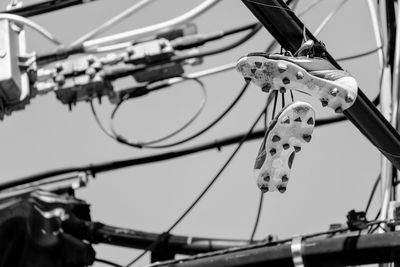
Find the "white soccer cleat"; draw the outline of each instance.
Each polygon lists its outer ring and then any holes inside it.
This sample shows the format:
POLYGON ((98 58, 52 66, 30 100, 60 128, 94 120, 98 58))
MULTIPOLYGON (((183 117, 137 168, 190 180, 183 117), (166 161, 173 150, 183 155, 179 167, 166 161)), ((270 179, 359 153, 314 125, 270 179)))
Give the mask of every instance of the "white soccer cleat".
POLYGON ((255 164, 254 169, 257 185, 264 193, 270 191, 278 191, 282 193, 286 191, 295 154, 301 150, 302 144, 310 142, 315 122, 315 112, 310 104, 303 102, 295 102, 282 109, 270 124, 261 145, 255 164))
POLYGON ((286 56, 278 54, 256 53, 252 53, 239 59, 236 68, 242 74, 246 81, 250 81, 260 87, 263 91, 268 92, 271 90, 278 90, 283 93, 289 90, 299 91, 315 97, 319 99, 323 106, 331 107, 335 112, 340 113, 352 106, 357 97, 358 86, 356 81, 347 71, 338 70, 328 61, 322 58, 296 57, 286 56))

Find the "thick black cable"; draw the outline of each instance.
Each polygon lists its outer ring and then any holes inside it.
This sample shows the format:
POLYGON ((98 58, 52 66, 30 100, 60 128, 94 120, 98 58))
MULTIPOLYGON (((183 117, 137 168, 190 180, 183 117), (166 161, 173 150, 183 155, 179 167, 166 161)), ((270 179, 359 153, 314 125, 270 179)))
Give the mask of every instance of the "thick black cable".
POLYGON ((107 260, 96 258, 95 257, 95 261, 98 262, 112 266, 117 267, 124 267, 121 265, 107 260))
POLYGON ((222 173, 230 163, 236 155, 257 124, 264 114, 264 113, 268 106, 265 106, 262 111, 259 115, 246 134, 244 135, 231 155, 222 167, 214 177, 209 183, 202 191, 199 195, 174 223, 169 227, 167 231, 162 234, 156 241, 143 252, 128 264, 126 267, 128 267, 135 263, 149 251, 155 248, 161 240, 161 237, 169 233, 186 217, 205 195, 218 179, 222 173))

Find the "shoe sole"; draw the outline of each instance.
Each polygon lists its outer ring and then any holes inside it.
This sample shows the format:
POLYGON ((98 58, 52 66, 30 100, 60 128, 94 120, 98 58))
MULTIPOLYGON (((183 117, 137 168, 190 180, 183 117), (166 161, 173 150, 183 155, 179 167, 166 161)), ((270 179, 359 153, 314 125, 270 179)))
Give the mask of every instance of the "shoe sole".
MULTIPOLYGON (((332 81, 314 76, 301 67, 291 62, 277 59, 271 59, 267 57, 259 55, 249 55, 239 59, 236 68, 243 76, 247 82, 252 82, 267 92, 271 90, 278 90, 283 93, 289 90, 299 91, 317 98, 321 101, 322 106, 327 106, 333 109, 336 113, 340 113, 352 106, 357 96, 357 86, 346 87, 345 85, 332 81)), ((356 85, 355 79, 349 76, 349 82, 356 85)))
POLYGON ((310 142, 314 128, 315 118, 315 112, 310 104, 303 102, 296 102, 289 105, 280 112, 271 123, 261 146, 260 151, 257 157, 254 171, 257 185, 262 192, 274 191, 285 192, 290 178, 291 169, 294 159, 296 153, 300 152, 302 144, 310 142))

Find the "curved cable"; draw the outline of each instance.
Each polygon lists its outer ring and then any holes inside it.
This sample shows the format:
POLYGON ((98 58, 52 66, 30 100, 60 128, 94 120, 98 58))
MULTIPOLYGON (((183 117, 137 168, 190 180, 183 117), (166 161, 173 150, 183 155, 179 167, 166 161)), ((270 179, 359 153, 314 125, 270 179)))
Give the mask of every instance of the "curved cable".
POLYGON ((62 45, 62 42, 60 41, 55 37, 48 31, 38 24, 34 22, 33 21, 18 15, 5 13, 0 13, 0 19, 3 19, 12 21, 18 24, 24 25, 29 27, 39 33, 44 37, 51 42, 56 45, 62 45))
POLYGON ((139 39, 156 33, 161 30, 168 28, 179 26, 185 23, 194 19, 202 14, 211 8, 222 0, 206 0, 202 2, 202 3, 186 13, 173 19, 157 24, 142 28, 101 38, 84 42, 83 44, 85 51, 90 51, 90 48, 94 48, 102 45, 106 43, 111 43, 127 41, 134 41, 139 39))
POLYGON ((121 21, 132 15, 149 4, 150 4, 156 0, 143 0, 137 3, 136 3, 129 8, 125 10, 119 14, 113 17, 104 23, 100 26, 91 31, 74 41, 71 45, 71 46, 75 46, 80 45, 84 42, 100 34, 114 26, 121 21))
POLYGON ((258 123, 264 114, 265 110, 268 106, 265 106, 246 134, 241 140, 238 144, 236 148, 231 155, 218 172, 192 203, 183 213, 168 229, 163 235, 160 235, 156 242, 151 245, 138 256, 128 264, 127 263, 126 267, 130 266, 144 256, 147 252, 151 250, 158 245, 162 237, 166 235, 174 229, 192 210, 199 202, 205 195, 218 179, 223 172, 233 159, 236 155, 246 140, 258 123))
MULTIPOLYGON (((235 42, 216 49, 211 50, 203 52, 199 52, 195 54, 176 56, 172 58, 168 61, 169 63, 176 62, 180 62, 189 59, 202 57, 209 56, 220 53, 225 52, 238 46, 246 42, 258 32, 262 27, 260 24, 256 24, 250 33, 249 33, 240 39, 235 42)), ((141 70, 145 70, 147 66, 130 66, 119 70, 114 73, 109 73, 105 76, 109 79, 114 79, 130 75, 134 72, 141 70)))
POLYGON ((159 142, 164 141, 172 137, 181 132, 185 129, 194 121, 195 121, 200 114, 203 110, 207 101, 207 92, 205 87, 203 83, 199 79, 182 77, 187 80, 192 80, 196 82, 200 85, 201 90, 203 94, 203 98, 200 103, 196 112, 187 122, 177 129, 166 135, 162 137, 153 140, 147 141, 131 141, 117 133, 114 123, 115 116, 121 105, 127 99, 122 99, 116 106, 113 111, 111 115, 110 126, 111 131, 114 137, 118 138, 118 142, 131 146, 135 147, 156 148, 158 147, 155 145, 151 145, 159 142))

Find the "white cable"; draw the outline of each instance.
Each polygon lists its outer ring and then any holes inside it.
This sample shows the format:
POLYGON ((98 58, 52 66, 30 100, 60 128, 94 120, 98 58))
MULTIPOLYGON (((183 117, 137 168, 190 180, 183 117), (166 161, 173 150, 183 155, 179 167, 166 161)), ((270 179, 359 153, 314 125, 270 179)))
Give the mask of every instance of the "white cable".
POLYGON ((100 26, 91 31, 74 41, 71 45, 71 46, 75 46, 79 45, 88 40, 96 36, 97 36, 110 28, 114 26, 121 21, 132 15, 149 4, 155 1, 156 0, 143 0, 139 2, 131 6, 131 7, 117 15, 112 18, 104 23, 100 26))
POLYGON ((327 15, 327 16, 315 31, 314 35, 317 36, 319 35, 322 30, 333 17, 340 9, 348 0, 343 0, 331 13, 327 15))
POLYGON ((34 22, 21 16, 12 14, 4 13, 0 13, 0 20, 9 20, 15 22, 15 23, 27 26, 36 31, 53 43, 57 45, 62 45, 62 42, 61 42, 57 39, 49 32, 41 26, 34 22))
POLYGON ((84 49, 89 52, 94 50, 98 47, 104 44, 108 43, 112 43, 128 41, 134 41, 141 38, 154 34, 163 29, 172 27, 179 26, 187 22, 192 20, 205 12, 216 4, 222 0, 206 0, 199 5, 188 12, 180 16, 170 20, 161 23, 138 29, 109 36, 97 39, 87 41, 83 43, 84 49))

